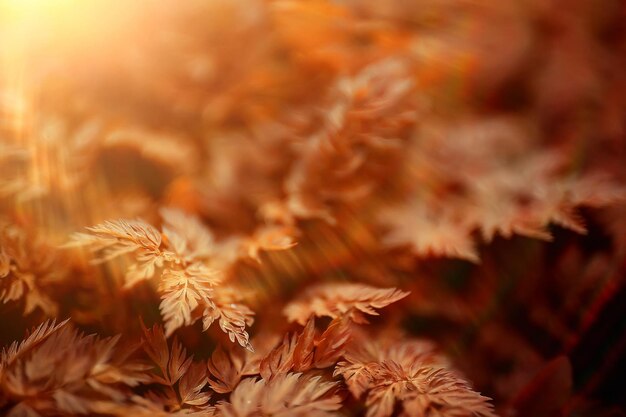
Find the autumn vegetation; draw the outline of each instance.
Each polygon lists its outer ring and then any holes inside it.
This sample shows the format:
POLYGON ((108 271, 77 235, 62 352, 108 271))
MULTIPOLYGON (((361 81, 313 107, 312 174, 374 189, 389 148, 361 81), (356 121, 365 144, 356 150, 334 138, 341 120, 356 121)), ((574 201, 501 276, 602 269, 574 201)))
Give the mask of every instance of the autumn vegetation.
POLYGON ((626 81, 626 8, 618 0, 521 0, 499 1, 449 0, 337 0, 41 1, 0 0, 0 347, 0 415, 14 417, 98 416, 343 417, 623 417, 626 405, 618 388, 626 356, 626 81))

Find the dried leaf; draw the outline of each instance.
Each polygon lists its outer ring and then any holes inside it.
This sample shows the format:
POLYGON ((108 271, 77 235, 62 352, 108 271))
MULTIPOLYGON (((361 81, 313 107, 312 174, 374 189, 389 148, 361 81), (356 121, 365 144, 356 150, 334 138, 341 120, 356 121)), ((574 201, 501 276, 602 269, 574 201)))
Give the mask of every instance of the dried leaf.
POLYGON ((295 321, 303 325, 312 316, 337 318, 347 314, 354 321, 358 323, 368 323, 363 315, 378 315, 375 309, 382 308, 407 296, 408 293, 393 288, 381 289, 361 284, 332 283, 320 285, 310 288, 298 299, 290 303, 285 307, 284 312, 289 321, 295 321))
POLYGON ((249 378, 242 381, 231 395, 230 402, 219 403, 218 408, 225 417, 270 416, 308 416, 327 417, 340 415, 335 411, 341 408, 341 398, 333 392, 337 383, 321 381, 319 376, 312 376, 296 373, 289 373, 278 376, 269 382, 262 379, 249 378))
POLYGON ((327 368, 335 365, 339 359, 344 354, 346 345, 351 337, 350 321, 345 317, 335 319, 330 323, 328 327, 316 342, 314 362, 316 368, 327 368))
POLYGON ((211 375, 208 381, 211 388, 216 392, 221 394, 231 392, 237 385, 243 376, 245 361, 240 352, 226 351, 220 344, 213 352, 210 359, 207 362, 207 367, 211 375))
POLYGON ((334 375, 342 375, 354 396, 358 398, 366 393, 367 417, 388 417, 392 415, 397 403, 402 403, 402 416, 427 415, 432 412, 442 416, 485 416, 494 417, 493 408, 486 398, 472 390, 467 382, 462 379, 450 368, 446 359, 436 353, 432 344, 419 341, 406 341, 386 346, 380 344, 364 349, 356 343, 346 354, 345 360, 337 365, 334 375))
POLYGON ((0 388, 5 408, 15 415, 31 415, 35 413, 48 413, 50 408, 73 414, 87 414, 95 412, 93 406, 95 402, 114 403, 128 397, 129 387, 148 381, 143 364, 128 359, 128 355, 118 356, 115 350, 118 344, 119 338, 99 339, 93 335, 85 336, 68 325, 67 321, 57 325, 53 322, 42 323, 23 343, 15 343, 3 351, 0 367, 0 388))

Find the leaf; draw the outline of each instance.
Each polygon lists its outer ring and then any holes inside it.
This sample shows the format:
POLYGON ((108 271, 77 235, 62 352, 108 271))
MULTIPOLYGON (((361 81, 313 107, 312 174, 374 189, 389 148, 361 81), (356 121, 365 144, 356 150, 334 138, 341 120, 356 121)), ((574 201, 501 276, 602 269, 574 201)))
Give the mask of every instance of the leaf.
POLYGON ((379 216, 380 221, 389 227, 390 231, 383 239, 383 244, 394 247, 398 246, 409 245, 416 254, 422 257, 433 256, 459 258, 474 262, 479 260, 474 241, 471 235, 471 228, 463 221, 457 220, 450 211, 440 207, 433 209, 427 207, 421 202, 417 201, 412 204, 388 208, 379 216))
POLYGON ((398 402, 402 405, 402 416, 427 415, 435 414, 443 417, 470 416, 496 417, 488 399, 473 391, 467 382, 450 369, 447 360, 435 352, 432 344, 419 341, 403 341, 385 346, 379 343, 366 349, 358 345, 362 342, 354 343, 345 356, 345 360, 337 365, 334 375, 342 375, 354 396, 359 398, 366 393, 367 417, 390 417, 398 402))
POLYGON ((201 391, 208 381, 204 364, 200 363, 193 363, 188 368, 180 380, 179 387, 179 391, 182 403, 197 406, 201 406, 207 404, 210 398, 210 393, 201 391))
POLYGON ((283 375, 290 371, 305 372, 314 368, 322 369, 334 366, 345 351, 345 347, 350 335, 349 318, 334 319, 322 335, 316 338, 314 320, 310 319, 300 334, 285 335, 282 341, 270 351, 260 363, 260 374, 266 380, 270 380, 279 375, 283 375))
POLYGON ((374 376, 377 371, 378 367, 375 362, 368 363, 356 362, 358 363, 339 362, 333 376, 342 375, 345 381, 345 382, 353 396, 356 398, 360 398, 373 384, 374 376))
POLYGON ((376 340, 366 340, 362 337, 354 340, 348 346, 344 354, 344 360, 339 362, 336 367, 333 376, 341 375, 353 396, 359 398, 371 387, 377 371, 378 364, 387 354, 387 349, 383 344, 376 340))
POLYGON ((119 336, 101 340, 94 335, 85 336, 64 322, 56 326, 52 321, 41 324, 22 344, 15 343, 3 352, 2 362, 0 366, 0 389, 6 402, 3 406, 14 415, 29 415, 36 413, 46 414, 53 410, 59 410, 71 414, 92 414, 96 403, 123 401, 129 394, 129 387, 148 381, 143 363, 129 359, 128 354, 118 355, 119 336))
POLYGON ((61 411, 72 414, 88 414, 90 410, 89 403, 83 399, 65 391, 59 388, 52 396, 55 401, 57 407, 61 411))
POLYGON ((335 411, 341 408, 341 398, 333 392, 337 383, 321 381, 320 377, 294 373, 279 375, 270 381, 260 380, 249 378, 243 380, 231 394, 230 401, 218 404, 219 411, 226 417, 279 416, 290 416, 299 417, 312 416, 323 417, 340 416, 335 411))
POLYGON ((145 342, 143 345, 143 349, 152 361, 155 362, 162 372, 163 376, 167 377, 167 372, 170 355, 169 347, 162 328, 159 326, 155 325, 149 330, 144 326, 142 321, 143 334, 145 342))
POLYGON ((233 294, 228 290, 221 288, 219 292, 214 297, 212 305, 207 306, 203 314, 203 330, 206 331, 216 319, 222 330, 228 335, 231 342, 236 342, 250 351, 254 351, 250 342, 246 327, 252 325, 254 313, 247 306, 235 302, 233 294))
POLYGON ((84 243, 89 244, 95 244, 98 250, 110 245, 115 244, 121 246, 120 250, 134 250, 140 248, 144 248, 154 252, 158 252, 162 242, 161 234, 152 226, 140 220, 119 219, 105 222, 96 226, 86 227, 91 235, 79 234, 73 235, 73 243, 79 245, 84 243))
POLYGON ((103 256, 98 260, 105 261, 124 254, 133 254, 135 261, 128 269, 126 275, 126 286, 131 286, 141 280, 151 279, 159 270, 161 280, 158 287, 161 297, 159 308, 165 324, 165 334, 168 338, 180 327, 191 325, 202 316, 205 332, 216 319, 220 327, 230 338, 248 349, 252 349, 246 327, 253 322, 253 312, 245 306, 237 303, 230 290, 224 287, 217 295, 214 287, 221 283, 224 277, 223 273, 208 266, 216 254, 212 236, 197 218, 177 210, 164 208, 160 211, 164 219, 163 235, 150 225, 140 220, 122 220, 110 221, 88 228, 89 234, 82 233, 74 234, 71 241, 67 246, 89 246, 94 252, 103 251, 103 256), (215 299, 221 296, 224 300, 215 299))
POLYGON ((294 239, 295 233, 295 229, 291 227, 279 226, 264 226, 256 231, 253 236, 245 241, 244 244, 248 256, 257 261, 260 262, 259 252, 263 251, 280 251, 289 249, 296 245, 294 239))
POLYGON ((168 259, 168 254, 161 250, 162 236, 154 227, 140 220, 133 220, 122 219, 118 220, 108 221, 101 224, 86 228, 90 233, 76 233, 71 236, 69 242, 63 247, 87 246, 94 252, 100 253, 97 262, 105 262, 123 255, 130 254, 134 255, 136 262, 129 267, 126 276, 127 280, 126 287, 131 286, 142 280, 150 279, 155 275, 156 269, 162 267, 164 262, 168 259))
POLYGON ((20 301, 24 303, 24 314, 29 314, 39 307, 47 315, 52 317, 57 314, 58 306, 57 302, 50 297, 54 285, 59 285, 68 274, 66 263, 62 262, 55 251, 47 244, 43 234, 38 231, 20 224, 6 223, 0 218, 0 302, 6 303, 20 301))
POLYGON ((165 334, 160 326, 155 325, 149 330, 144 327, 144 338, 145 342, 143 346, 144 350, 150 358, 160 369, 162 376, 156 377, 156 381, 159 383, 172 386, 185 374, 191 365, 192 361, 192 357, 187 357, 186 351, 178 340, 174 339, 171 344, 171 349, 169 348, 165 334))
POLYGON ((26 354, 32 349, 69 323, 69 319, 67 319, 57 324, 55 320, 44 322, 30 332, 22 342, 14 342, 7 348, 3 347, 0 360, 0 374, 4 368, 9 366, 22 355, 26 354))
POLYGON ((417 375, 413 376, 413 384, 419 387, 417 391, 406 396, 403 401, 403 416, 426 415, 437 411, 441 416, 451 416, 466 415, 486 417, 496 417, 488 398, 484 397, 472 390, 468 383, 450 370, 436 368, 427 370, 416 380, 417 375))
POLYGON ((320 218, 333 225, 337 220, 335 214, 336 207, 363 205, 373 199, 374 192, 401 165, 395 162, 401 158, 406 128, 414 124, 417 116, 410 92, 414 87, 410 65, 402 59, 388 59, 375 62, 358 70, 353 76, 337 76, 322 98, 323 107, 314 114, 315 124, 306 131, 304 140, 296 143, 296 156, 284 181, 284 187, 287 194, 287 206, 294 215, 301 218, 320 218))
POLYGON ((167 369, 168 381, 171 385, 175 384, 182 376, 186 374, 192 363, 192 358, 187 356, 186 351, 178 340, 174 339, 172 343, 172 347, 167 369))
POLYGON ((202 411, 209 414, 213 409, 208 404, 210 393, 203 390, 209 380, 204 363, 194 363, 192 357, 187 355, 186 349, 175 337, 171 344, 171 349, 168 345, 166 337, 162 329, 158 326, 154 326, 151 330, 144 329, 144 349, 148 355, 158 366, 160 373, 151 375, 151 381, 166 387, 165 395, 150 393, 147 399, 142 399, 136 404, 142 408, 150 408, 179 410, 182 416, 202 411))
POLYGON ((216 392, 221 394, 231 392, 237 385, 241 379, 244 371, 245 360, 243 356, 240 352, 235 352, 231 350, 227 351, 220 345, 213 352, 210 359, 207 362, 207 367, 212 377, 208 379, 210 387, 216 392))
POLYGON ((293 369, 298 372, 302 372, 311 369, 316 351, 315 344, 315 325, 313 319, 309 319, 303 330, 297 339, 293 353, 293 369))
POLYGON ((127 289, 135 285, 140 281, 148 280, 154 276, 158 268, 163 267, 163 258, 156 256, 152 253, 139 249, 135 256, 136 262, 129 266, 125 275, 126 281, 124 285, 127 289))
POLYGON ((263 394, 266 388, 266 384, 263 380, 259 380, 252 378, 247 378, 242 381, 233 392, 228 400, 231 402, 222 402, 218 404, 217 409, 224 417, 250 417, 261 414, 259 411, 263 394))
POLYGON ((350 323, 346 315, 342 318, 334 319, 327 328, 316 343, 314 358, 315 367, 321 369, 334 366, 345 351, 345 348, 351 336, 350 323))
POLYGON ((527 120, 508 117, 483 117, 453 121, 434 118, 424 123, 406 148, 402 180, 404 187, 397 201, 383 207, 377 219, 388 229, 382 241, 389 247, 409 246, 415 254, 421 257, 440 256, 459 258, 474 262, 480 261, 476 250, 476 235, 480 234, 485 242, 491 242, 495 236, 511 237, 516 234, 544 240, 552 240, 548 225, 556 224, 579 233, 586 233, 586 227, 577 211, 577 207, 612 204, 624 198, 624 190, 594 172, 578 172, 572 165, 576 157, 571 151, 561 148, 543 148, 530 138, 536 133, 529 129, 527 120))
POLYGON ((189 215, 180 210, 172 208, 161 208, 160 213, 164 221, 163 230, 164 234, 172 241, 174 236, 183 241, 178 245, 177 254, 186 256, 190 259, 205 259, 215 254, 215 246, 214 238, 212 234, 197 217, 189 215))
POLYGON ((162 300, 159 307, 160 311, 165 323, 166 336, 169 336, 179 327, 192 324, 195 320, 192 316, 192 312, 198 307, 213 303, 212 299, 213 291, 212 287, 215 281, 211 272, 207 270, 206 275, 201 275, 195 271, 185 270, 168 270, 164 271, 162 282, 159 288, 162 300))
POLYGON ((378 315, 375 309, 382 308, 407 296, 409 292, 404 292, 393 288, 381 289, 361 284, 330 283, 312 287, 307 290, 296 300, 291 302, 285 307, 284 312, 289 321, 295 321, 303 325, 312 316, 337 318, 347 314, 356 323, 367 323, 364 314, 373 315, 378 315))
POLYGON ((285 335, 282 342, 271 351, 260 363, 260 373, 264 380, 268 380, 277 375, 285 374, 294 367, 294 351, 296 347, 297 339, 297 335, 285 335))

